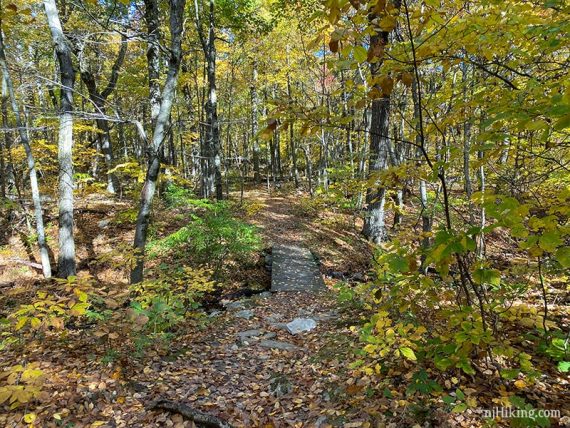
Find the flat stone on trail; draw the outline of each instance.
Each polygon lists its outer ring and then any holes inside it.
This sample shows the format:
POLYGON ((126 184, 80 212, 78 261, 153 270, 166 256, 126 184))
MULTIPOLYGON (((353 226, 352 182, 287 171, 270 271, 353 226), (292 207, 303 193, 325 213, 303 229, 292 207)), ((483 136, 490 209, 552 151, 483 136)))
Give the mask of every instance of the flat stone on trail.
POLYGON ((251 310, 239 310, 241 311, 237 311, 235 314, 236 317, 241 318, 248 320, 252 318, 254 316, 254 312, 251 310))
POLYGON ((266 299, 271 297, 272 295, 272 293, 268 291, 265 291, 261 293, 254 296, 254 298, 259 299, 266 299))
POLYGON ((237 336, 241 339, 243 340, 249 338, 259 336, 262 334, 262 330, 258 329, 251 329, 253 330, 248 330, 237 333, 237 336))
POLYGON ((316 320, 309 318, 297 318, 286 324, 287 330, 293 335, 314 329, 317 325, 316 320))
POLYGON ((227 302, 229 303, 225 304, 225 308, 228 310, 236 310, 245 309, 245 305, 240 301, 237 301, 233 302, 227 302))
POLYGON ((321 275, 318 264, 311 252, 306 248, 296 246, 287 244, 275 244, 272 250, 272 280, 271 291, 277 292, 286 291, 303 291, 314 292, 324 288, 324 282, 321 275))
POLYGON ((263 347, 273 349, 277 349, 289 351, 293 351, 299 349, 298 347, 292 344, 285 342, 273 340, 263 340, 259 342, 259 345, 263 347))

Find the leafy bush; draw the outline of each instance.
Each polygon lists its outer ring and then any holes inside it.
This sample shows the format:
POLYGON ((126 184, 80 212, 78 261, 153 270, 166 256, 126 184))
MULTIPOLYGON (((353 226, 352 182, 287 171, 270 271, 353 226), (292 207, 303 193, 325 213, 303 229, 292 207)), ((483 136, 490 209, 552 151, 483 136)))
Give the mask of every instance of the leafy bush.
POLYGON ((172 330, 188 315, 190 311, 199 308, 199 298, 206 292, 212 291, 215 284, 211 279, 213 273, 207 269, 193 269, 186 267, 174 269, 170 266, 165 265, 159 267, 160 271, 158 277, 130 286, 135 297, 127 311, 127 315, 136 350, 140 353, 155 340, 168 340, 172 334, 172 330))
POLYGON ((193 192, 189 189, 171 182, 166 185, 163 197, 168 206, 172 207, 176 207, 183 206, 191 204, 192 200, 195 199, 193 192))
POLYGON ((227 259, 244 260, 254 252, 261 249, 261 240, 255 227, 250 225, 235 217, 228 202, 214 202, 206 200, 187 200, 187 202, 200 209, 199 213, 192 214, 188 225, 181 228, 175 232, 151 244, 151 256, 173 252, 183 256, 192 258, 197 262, 213 268, 217 274, 227 259))

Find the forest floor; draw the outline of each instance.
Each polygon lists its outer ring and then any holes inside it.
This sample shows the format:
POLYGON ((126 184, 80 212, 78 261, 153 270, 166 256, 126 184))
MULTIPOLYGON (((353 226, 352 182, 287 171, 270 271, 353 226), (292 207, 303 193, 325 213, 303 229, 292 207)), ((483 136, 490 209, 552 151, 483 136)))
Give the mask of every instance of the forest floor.
MULTIPOLYGON (((279 293, 258 295, 229 303, 226 310, 215 310, 191 320, 167 343, 153 345, 141 359, 120 353, 121 331, 109 334, 106 341, 99 341, 79 326, 57 339, 42 337, 26 345, 24 353, 1 352, 0 367, 35 360, 46 375, 39 403, 5 413, 0 407, 0 426, 20 426, 24 412, 37 415, 36 426, 99 427, 192 427, 193 423, 174 412, 151 408, 158 399, 168 400, 213 415, 238 427, 429 427, 483 426, 480 417, 470 409, 462 413, 451 413, 448 405, 406 395, 406 387, 414 370, 414 362, 403 360, 385 376, 357 374, 351 367, 361 346, 358 340, 358 328, 369 314, 361 307, 340 302, 334 287, 341 279, 354 283, 366 281, 372 250, 360 236, 358 220, 344 213, 308 207, 302 195, 249 190, 243 199, 249 208, 248 220, 259 227, 267 248, 276 242, 292 243, 310 248, 319 259, 328 290, 320 293, 279 293), (296 335, 290 334, 282 325, 297 317, 308 317, 317 320, 316 329, 296 335)), ((88 255, 119 247, 133 238, 126 226, 100 225, 109 215, 109 207, 94 202, 81 219, 79 252, 88 255)), ((451 391, 459 381, 466 395, 477 397, 481 406, 492 407, 499 390, 495 379, 464 376, 437 379, 451 391)), ((564 408, 564 386, 559 379, 541 379, 529 394, 546 408, 564 408)), ((1 305, 35 291, 33 278, 30 274, 21 281, 13 271, 4 271, 1 305)), ((118 284, 124 288, 109 289, 109 295, 125 295, 126 280, 116 269, 92 271, 102 282, 118 284)), ((263 282, 264 272, 252 273, 263 282)), ((87 262, 82 269, 91 269, 87 262)))

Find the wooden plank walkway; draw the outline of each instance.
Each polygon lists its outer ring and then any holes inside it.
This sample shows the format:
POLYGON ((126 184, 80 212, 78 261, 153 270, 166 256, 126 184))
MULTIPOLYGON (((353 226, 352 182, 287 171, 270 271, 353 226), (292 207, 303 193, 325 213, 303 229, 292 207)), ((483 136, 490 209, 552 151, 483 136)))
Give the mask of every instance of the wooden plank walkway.
POLYGON ((304 291, 313 292, 321 290, 325 287, 319 268, 318 264, 311 252, 307 248, 286 244, 278 244, 273 246, 272 255, 272 281, 271 290, 275 292, 290 291, 304 291))

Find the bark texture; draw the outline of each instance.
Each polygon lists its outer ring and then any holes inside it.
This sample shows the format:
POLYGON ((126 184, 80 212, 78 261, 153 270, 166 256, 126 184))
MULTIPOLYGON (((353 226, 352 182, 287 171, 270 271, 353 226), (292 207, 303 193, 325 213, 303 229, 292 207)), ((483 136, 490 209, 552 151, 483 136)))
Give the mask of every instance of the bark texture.
POLYGON ((74 187, 72 153, 73 143, 73 91, 75 79, 70 46, 63 32, 55 0, 44 0, 44 6, 54 45, 59 66, 61 90, 60 103, 60 121, 58 143, 59 180, 59 243, 58 266, 58 277, 65 278, 75 275, 76 271, 73 210, 74 204, 73 195, 74 187))
MULTIPOLYGON (((137 283, 143 281, 144 263, 144 253, 147 239, 151 208, 160 170, 160 152, 167 135, 167 129, 174 99, 182 55, 181 47, 183 28, 183 16, 185 4, 185 0, 170 0, 170 29, 171 37, 169 65, 165 83, 162 92, 159 110, 155 122, 152 139, 148 145, 149 156, 147 172, 141 193, 140 206, 136 225, 134 243, 134 250, 137 256, 135 265, 131 272, 130 283, 137 283)), ((145 0, 145 6, 153 9, 158 8, 156 0, 145 0)), ((151 23, 147 22, 151 31, 151 23)))

